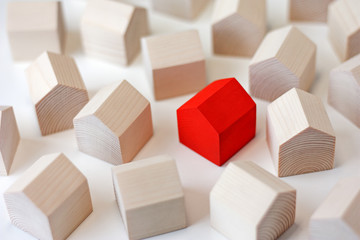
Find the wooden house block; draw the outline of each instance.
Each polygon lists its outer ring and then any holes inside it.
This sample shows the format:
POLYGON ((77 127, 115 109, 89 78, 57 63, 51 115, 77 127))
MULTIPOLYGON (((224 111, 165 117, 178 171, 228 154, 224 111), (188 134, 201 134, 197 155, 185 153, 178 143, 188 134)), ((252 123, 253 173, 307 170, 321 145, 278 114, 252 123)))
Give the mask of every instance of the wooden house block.
POLYGON ((327 21, 327 17, 328 7, 330 3, 334 1, 335 0, 290 0, 289 3, 289 19, 292 21, 300 21, 321 22, 325 22, 327 21))
POLYGON ((249 72, 249 78, 250 92, 252 96, 268 101, 274 100, 292 88, 296 87, 305 90, 309 89, 315 77, 316 53, 316 45, 300 31, 296 27, 288 26, 268 33, 250 63, 249 72))
POLYGON ((278 176, 282 177, 312 172, 332 169, 334 164, 335 140, 335 134, 321 99, 311 94, 296 88, 290 90, 268 106, 266 125, 267 126, 266 135, 267 142, 275 167, 278 176))
POLYGON ((20 140, 19 130, 18 129, 17 124, 13 110, 13 108, 9 106, 0 106, 0 176, 4 176, 8 175, 20 140))
POLYGON ((329 90, 328 95, 328 100, 329 104, 360 128, 360 54, 348 60, 330 72, 329 90))
POLYGON ((62 154, 50 154, 42 157, 29 168, 4 194, 5 201, 11 221, 14 225, 38 239, 66 239, 88 216, 92 211, 92 205, 87 178, 62 154))
POLYGON ((88 5, 82 18, 81 25, 81 29, 82 41, 85 52, 87 55, 122 65, 128 65, 138 54, 140 50, 140 39, 149 33, 147 14, 146 8, 136 7, 122 2, 109 0, 93 0, 88 2, 88 5))
POLYGON ((202 90, 178 109, 177 112, 178 130, 180 142, 220 167, 255 136, 256 126, 256 104, 234 77, 221 80, 215 81, 202 90))
POLYGON ((210 219, 212 227, 219 231, 229 239, 232 240, 244 239, 249 240, 276 239, 290 227, 294 224, 296 203, 296 190, 278 178, 269 173, 254 163, 250 162, 237 161, 232 162, 228 165, 210 193, 210 219))
POLYGON ((150 103, 134 87, 124 80, 120 83, 112 84, 101 89, 79 113, 74 120, 74 126, 79 150, 100 159, 116 165, 124 163, 130 162, 153 135, 153 130, 150 103))
POLYGON ((359 45, 360 37, 360 1, 356 0, 341 0, 335 1, 329 5, 328 15, 328 19, 329 37, 334 49, 338 56, 341 61, 345 61, 350 58, 360 53, 360 43, 359 45))
POLYGON ((154 157, 117 166, 112 169, 115 194, 119 209, 130 240, 141 239, 181 229, 187 227, 184 196, 175 161, 169 156, 164 155, 154 157))
POLYGON ((216 0, 212 20, 212 29, 213 53, 218 54, 247 57, 252 57, 261 43, 266 33, 266 0, 216 0))
POLYGON ((311 218, 310 221, 309 231, 310 239, 315 240, 335 240, 342 239, 353 240, 360 239, 360 183, 360 177, 350 177, 352 178, 347 178, 338 182, 327 197, 314 213, 311 218))
POLYGON ((206 78, 205 59, 199 35, 195 29, 190 31, 187 31, 164 35, 153 36, 142 39, 142 47, 144 62, 148 76, 152 83, 155 99, 158 100, 169 98, 198 91, 206 86, 206 78))
POLYGON ((30 95, 35 106, 37 116, 42 136, 69 129, 73 127, 73 119, 77 114, 89 100, 88 93, 84 83, 73 58, 68 56, 49 52, 45 52, 37 58, 25 71, 28 81, 30 91, 30 95))
POLYGON ((45 51, 50 51, 63 54, 65 46, 65 30, 62 12, 61 3, 60 1, 14 1, 8 2, 7 11, 7 32, 12 54, 14 60, 33 60, 45 51))
POLYGON ((199 14, 209 1, 207 0, 151 0, 152 4, 152 8, 156 11, 169 15, 180 18, 188 20, 192 20, 198 16, 199 14))

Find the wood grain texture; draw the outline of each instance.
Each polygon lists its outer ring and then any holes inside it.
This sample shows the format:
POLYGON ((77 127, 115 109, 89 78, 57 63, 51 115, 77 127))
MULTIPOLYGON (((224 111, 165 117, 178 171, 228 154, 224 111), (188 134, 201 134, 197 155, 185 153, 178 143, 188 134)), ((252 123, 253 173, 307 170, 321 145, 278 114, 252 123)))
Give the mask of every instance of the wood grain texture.
POLYGON ((212 29, 213 51, 216 54, 247 57, 252 57, 256 51, 264 37, 266 32, 266 0, 216 0, 214 7, 212 21, 212 29))
POLYGON ((12 163, 20 141, 20 137, 18 128, 13 109, 11 106, 0 106, 0 176, 5 176, 9 174, 12 163))
POLYGON ((273 101, 280 96, 289 90, 294 87, 306 90, 310 88, 315 76, 316 54, 316 45, 300 31, 295 27, 289 26, 272 31, 267 34, 250 63, 249 70, 249 78, 250 92, 252 96, 268 101, 273 101))
POLYGON ((78 144, 79 150, 100 159, 116 165, 124 163, 130 162, 153 135, 153 130, 150 103, 130 84, 125 80, 120 83, 112 84, 101 89, 79 113, 74 119, 75 132, 78 144))
POLYGON ((73 119, 85 105, 89 100, 88 93, 79 71, 73 58, 68 56, 49 52, 45 52, 37 58, 25 71, 29 85, 30 95, 35 108, 42 136, 73 128, 73 119))
POLYGON ((8 2, 7 11, 7 31, 12 54, 14 60, 33 60, 45 51, 51 51, 57 53, 63 53, 65 49, 65 44, 66 34, 62 11, 62 6, 60 1, 14 1, 8 2))
POLYGON ((276 239, 290 227, 294 223, 296 203, 296 190, 281 180, 272 175, 254 163, 250 162, 236 161, 229 164, 224 171, 210 193, 210 219, 212 227, 219 231, 231 240, 244 239, 250 240, 255 239, 261 240, 266 239, 276 239))
POLYGON ((207 4, 210 0, 151 0, 152 6, 152 7, 155 11, 179 18, 187 20, 192 20, 196 18, 207 4))
POLYGON ((268 146, 273 160, 277 175, 282 177, 312 172, 332 169, 334 165, 335 141, 335 134, 323 104, 319 98, 302 90, 293 88, 270 104, 267 109, 266 130, 266 137, 268 146))
POLYGON ((88 183, 84 175, 62 154, 50 154, 42 157, 37 161, 16 180, 4 194, 5 201, 11 221, 17 227, 39 239, 66 239, 87 217, 92 211, 92 206, 88 183))
POLYGON ((328 7, 330 3, 334 1, 335 0, 290 0, 289 3, 289 19, 292 21, 321 22, 325 22, 327 21, 327 17, 328 7))
POLYGON ((360 179, 357 175, 356 177, 350 177, 342 180, 337 183, 326 198, 316 210, 311 217, 309 227, 309 231, 310 239, 315 240, 333 240, 344 239, 353 240, 360 239, 360 220, 359 222, 360 214, 359 207, 360 201, 360 179))
POLYGON ((359 45, 360 37, 360 1, 356 0, 340 0, 332 3, 329 7, 328 19, 329 37, 331 43, 340 60, 341 61, 345 61, 350 58, 360 53, 360 43, 359 45))
POLYGON ((112 169, 115 194, 121 215, 130 239, 142 239, 187 227, 184 196, 175 160, 166 155, 162 155, 117 166, 112 169))
POLYGON ((199 35, 196 30, 189 30, 191 31, 186 31, 163 35, 153 36, 142 39, 142 49, 145 67, 149 78, 153 86, 154 95, 156 100, 160 100, 186 94, 198 91, 206 86, 206 76, 205 59, 199 35))
POLYGON ((89 1, 81 21, 81 33, 83 46, 86 54, 90 56, 112 62, 116 64, 127 65, 133 61, 140 51, 140 41, 141 37, 148 35, 149 31, 146 9, 139 7, 116 1, 104 0, 94 0, 89 1))

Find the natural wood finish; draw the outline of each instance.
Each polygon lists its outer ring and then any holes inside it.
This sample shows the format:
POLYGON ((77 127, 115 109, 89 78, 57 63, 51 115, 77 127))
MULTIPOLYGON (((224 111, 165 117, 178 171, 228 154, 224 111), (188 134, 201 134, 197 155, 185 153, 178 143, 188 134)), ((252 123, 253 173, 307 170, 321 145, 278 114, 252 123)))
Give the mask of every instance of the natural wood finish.
POLYGON ((120 83, 112 84, 101 89, 79 113, 74 120, 74 124, 79 150, 100 159, 116 165, 124 163, 130 162, 153 135, 153 130, 150 103, 130 84, 125 80, 120 83))
POLYGON ((334 1, 335 0, 290 0, 289 3, 289 19, 292 21, 300 21, 321 22, 325 22, 327 21, 327 17, 328 7, 330 3, 334 1))
POLYGON ((218 54, 247 57, 252 57, 256 51, 264 37, 266 32, 266 0, 216 0, 212 20, 212 29, 213 53, 218 54))
POLYGON ((15 182, 4 194, 5 201, 11 221, 17 227, 39 239, 66 239, 87 217, 92 211, 92 206, 88 183, 84 175, 62 154, 53 154, 43 156, 37 161, 27 170, 15 182))
POLYGON ((140 38, 149 34, 147 15, 146 9, 123 3, 117 1, 103 0, 93 0, 88 2, 88 6, 85 10, 81 23, 81 33, 83 46, 86 54, 90 56, 112 62, 116 64, 127 65, 133 61, 140 51, 140 38))
POLYGON ((19 132, 14 113, 13 108, 9 106, 0 106, 0 176, 5 176, 9 174, 10 170, 17 148, 20 141, 20 137, 19 132))
POLYGON ((162 155, 122 165, 117 166, 112 169, 115 194, 121 215, 130 239, 142 239, 187 227, 184 196, 175 161, 170 156, 162 155))
POLYGON ((360 201, 360 185, 359 187, 360 177, 359 176, 344 179, 338 182, 327 197, 317 209, 312 216, 310 220, 309 233, 311 240, 334 240, 345 239, 350 240, 360 239, 360 213, 359 209, 360 201))
POLYGON ((360 53, 360 43, 359 45, 360 37, 360 1, 356 0, 338 0, 329 5, 328 21, 329 35, 330 42, 332 43, 334 49, 338 56, 341 61, 345 61, 350 58, 360 53))
POLYGON ((30 91, 30 95, 35 106, 37 116, 42 136, 69 129, 73 127, 73 119, 89 100, 88 93, 76 64, 73 58, 68 56, 49 52, 45 52, 36 59, 25 71, 28 81, 30 91))
POLYGON ((148 37, 142 39, 142 49, 145 67, 149 78, 153 86, 154 95, 156 100, 160 100, 186 94, 200 90, 206 85, 206 78, 205 59, 199 35, 196 30, 191 30, 175 33, 148 37))
POLYGON ((14 60, 33 60, 45 51, 50 51, 58 53, 63 53, 65 49, 65 43, 66 35, 62 11, 61 2, 57 1, 14 1, 8 2, 7 11, 7 31, 12 54, 14 60))
POLYGON ((250 63, 249 72, 249 78, 250 92, 252 96, 268 101, 274 100, 292 88, 295 87, 305 90, 309 89, 315 77, 316 51, 316 45, 300 31, 296 27, 288 26, 271 32, 266 36, 250 63))
POLYGON ((231 240, 245 239, 250 240, 255 239, 259 240, 268 239, 276 239, 294 223, 296 203, 296 190, 281 180, 277 178, 252 162, 236 161, 229 164, 213 188, 210 194, 210 219, 212 227, 219 231, 231 240))
POLYGON ((156 11, 172 16, 188 20, 192 20, 197 17, 202 10, 207 4, 210 0, 151 0, 152 6, 152 8, 156 11))
POLYGON ((270 104, 267 109, 266 132, 267 143, 274 163, 277 176, 282 177, 332 169, 334 165, 335 139, 335 134, 321 99, 311 94, 299 89, 293 88, 270 104))

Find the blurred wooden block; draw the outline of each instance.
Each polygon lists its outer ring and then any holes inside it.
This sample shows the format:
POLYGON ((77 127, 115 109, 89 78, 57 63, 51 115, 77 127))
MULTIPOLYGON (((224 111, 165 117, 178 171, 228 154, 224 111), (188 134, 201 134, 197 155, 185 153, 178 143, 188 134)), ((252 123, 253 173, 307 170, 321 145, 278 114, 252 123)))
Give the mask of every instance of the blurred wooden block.
POLYGON ((341 61, 345 61, 350 58, 360 53, 360 43, 359 45, 360 37, 360 1, 356 0, 338 0, 329 5, 328 15, 328 19, 329 37, 334 49, 338 56, 341 61))
POLYGON ((158 100, 169 98, 198 91, 206 86, 206 79, 205 58, 198 32, 194 30, 170 34, 147 37, 142 39, 142 47, 144 62, 148 75, 152 82, 155 99, 158 100))
POLYGON ((116 165, 124 163, 130 162, 153 135, 153 130, 150 103, 134 87, 124 80, 120 83, 112 84, 101 89, 79 113, 74 120, 75 133, 80 151, 116 165))
POLYGON ((289 19, 292 21, 300 21, 321 22, 325 22, 327 21, 327 17, 328 7, 330 3, 334 1, 335 0, 290 0, 289 4, 290 8, 289 15, 289 19))
POLYGON ((209 1, 207 0, 151 0, 152 6, 152 8, 156 11, 169 15, 180 18, 188 20, 192 20, 198 16, 201 11, 206 5, 209 1))
POLYGON ((13 108, 9 106, 0 106, 0 176, 4 176, 8 175, 20 140, 19 130, 18 129, 17 124, 13 110, 13 108))
POLYGON ((82 41, 85 52, 88 55, 122 65, 128 65, 138 54, 140 50, 140 38, 149 34, 147 15, 146 9, 123 3, 117 1, 103 0, 93 0, 88 2, 88 6, 85 10, 81 23, 81 29, 82 41))
POLYGON ((266 136, 268 145, 275 167, 277 175, 282 177, 332 169, 334 164, 335 140, 335 134, 321 99, 311 94, 296 88, 290 90, 268 106, 267 113, 267 132, 266 136))
POLYGON ((311 218, 310 221, 309 231, 310 239, 317 240, 359 239, 360 239, 360 195, 360 177, 355 177, 347 178, 337 183, 330 193, 314 213, 311 218))
POLYGON ((212 20, 212 29, 213 53, 218 54, 247 57, 252 57, 261 43, 266 33, 266 0, 216 0, 212 20))
POLYGON ((11 221, 14 225, 38 239, 66 239, 88 216, 92 211, 92 206, 88 183, 84 175, 62 154, 51 154, 42 157, 27 170, 23 174, 4 194, 5 201, 11 221))
POLYGON ((292 88, 296 87, 305 90, 309 89, 315 77, 316 53, 316 45, 300 31, 295 27, 290 26, 281 28, 268 33, 250 63, 249 72, 249 77, 250 93, 255 97, 268 101, 274 100, 292 88))
POLYGON ((60 1, 14 1, 8 2, 7 11, 7 31, 12 54, 14 60, 33 60, 45 51, 50 51, 58 53, 63 53, 65 48, 65 38, 66 36, 62 12, 61 3, 60 1))
POLYGON ((36 59, 25 71, 28 81, 30 91, 30 95, 35 106, 37 116, 42 136, 69 129, 73 127, 73 119, 77 114, 89 100, 87 90, 73 58, 68 56, 49 52, 45 52, 36 59))
POLYGON ((175 161, 170 156, 162 155, 122 165, 117 166, 112 169, 115 194, 121 215, 130 239, 141 239, 181 229, 187 227, 184 195, 175 161))
POLYGON ((296 190, 281 180, 266 171, 254 163, 241 161, 236 161, 229 164, 224 171, 210 193, 210 219, 212 227, 219 231, 231 240, 245 239, 249 240, 264 239, 276 239, 290 227, 294 224, 296 203, 296 190))

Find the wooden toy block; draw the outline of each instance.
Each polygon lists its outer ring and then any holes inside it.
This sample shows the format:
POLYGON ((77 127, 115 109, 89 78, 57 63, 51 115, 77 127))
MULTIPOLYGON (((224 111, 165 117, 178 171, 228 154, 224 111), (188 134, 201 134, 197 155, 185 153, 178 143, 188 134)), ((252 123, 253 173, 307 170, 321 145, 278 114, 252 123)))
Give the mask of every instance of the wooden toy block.
POLYGON ((256 104, 234 77, 215 81, 202 90, 178 109, 177 114, 179 141, 183 144, 220 167, 255 136, 256 126, 256 104))
POLYGON ((277 175, 282 177, 332 169, 334 164, 335 140, 335 134, 321 99, 311 94, 296 88, 290 90, 268 106, 266 124, 266 139, 275 167, 277 175))
POLYGON ((310 220, 309 233, 311 240, 319 240, 360 239, 360 205, 360 177, 350 177, 352 178, 347 178, 337 183, 330 193, 317 210, 315 211, 310 220))
POLYGON ((206 76, 205 59, 199 35, 195 29, 190 31, 187 31, 164 35, 153 36, 142 39, 142 49, 144 61, 148 76, 152 83, 155 99, 160 100, 186 94, 198 91, 206 86, 206 76))
POLYGON ((348 60, 330 72, 330 78, 329 85, 328 100, 329 104, 360 128, 360 54, 348 60))
POLYGON ((101 89, 79 113, 74 120, 74 127, 79 149, 80 151, 116 165, 124 163, 130 162, 153 135, 153 130, 150 103, 134 87, 124 80, 120 83, 112 84, 101 89))
POLYGON ((216 0, 212 20, 212 29, 213 51, 216 54, 228 55, 246 57, 252 57, 261 43, 266 33, 266 0, 216 0))
POLYGON ((249 78, 250 92, 252 96, 268 101, 274 100, 292 88, 296 87, 305 90, 309 89, 315 77, 316 53, 316 45, 300 31, 295 27, 290 26, 281 28, 268 33, 250 63, 249 72, 249 78))
POLYGON ((332 44, 334 49, 338 56, 341 61, 345 61, 350 58, 360 53, 360 43, 359 45, 360 37, 360 1, 356 0, 341 0, 335 1, 329 5, 328 16, 329 39, 332 44))
POLYGON ((140 38, 149 34, 149 30, 146 9, 117 1, 105 0, 93 0, 89 2, 81 21, 81 31, 83 46, 86 54, 90 56, 112 62, 116 64, 127 65, 137 56, 140 50, 140 38))
POLYGON ((113 175, 114 188, 117 202, 129 239, 141 239, 181 229, 187 227, 184 196, 175 161, 170 156, 162 155, 113 167, 112 171, 113 175))
POLYGON ((152 8, 156 11, 169 15, 180 18, 188 20, 192 20, 198 16, 199 14, 209 1, 207 0, 153 0, 151 1, 152 5, 152 8))
POLYGON ((330 3, 334 1, 335 0, 315 0, 317 1, 311 0, 290 0, 289 5, 289 19, 292 21, 300 21, 321 22, 325 22, 327 21, 327 17, 328 7, 330 3))
POLYGON ((266 171, 254 163, 236 161, 229 164, 213 188, 210 194, 210 218, 211 226, 231 240, 245 239, 249 240, 256 239, 276 239, 290 227, 294 224, 296 204, 296 190, 281 180, 266 171))
POLYGON ((11 221, 14 225, 38 239, 66 239, 88 216, 92 211, 92 204, 87 179, 69 160, 64 154, 50 154, 42 157, 27 170, 23 174, 4 194, 5 201, 11 221))
POLYGON ((8 3, 7 10, 7 32, 12 54, 14 60, 33 60, 45 51, 50 51, 58 53, 63 53, 65 48, 65 42, 66 34, 62 12, 61 1, 13 1, 8 3))
POLYGON ((30 91, 30 95, 35 106, 37 116, 42 136, 69 129, 73 127, 73 119, 77 114, 89 100, 87 90, 73 58, 68 56, 49 52, 45 52, 37 58, 25 71, 28 81, 30 91))
POLYGON ((0 106, 0 176, 4 176, 8 175, 20 140, 20 136, 12 106, 0 106))

